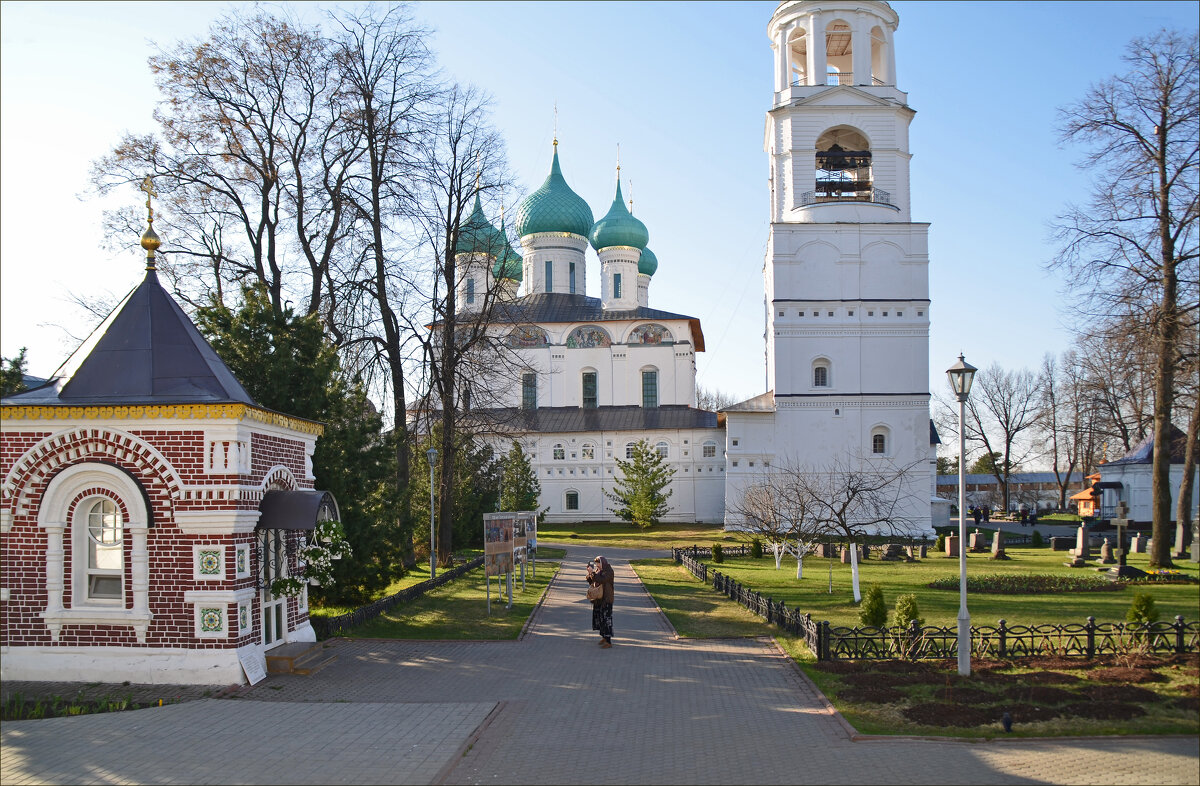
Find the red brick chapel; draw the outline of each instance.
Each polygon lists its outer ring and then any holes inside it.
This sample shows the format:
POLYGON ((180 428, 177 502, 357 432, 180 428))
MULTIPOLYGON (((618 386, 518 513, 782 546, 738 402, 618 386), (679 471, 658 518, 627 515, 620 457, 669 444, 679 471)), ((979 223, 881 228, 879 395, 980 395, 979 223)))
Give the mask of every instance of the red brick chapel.
POLYGON ((236 684, 262 673, 267 650, 284 643, 316 640, 308 619, 307 586, 293 596, 271 594, 272 580, 300 574, 298 555, 318 521, 338 518, 332 496, 315 490, 311 458, 322 427, 317 423, 267 410, 254 401, 159 282, 155 269, 156 235, 151 224, 141 242, 147 253, 145 277, 45 385, 0 400, 0 679, 158 683, 236 684))

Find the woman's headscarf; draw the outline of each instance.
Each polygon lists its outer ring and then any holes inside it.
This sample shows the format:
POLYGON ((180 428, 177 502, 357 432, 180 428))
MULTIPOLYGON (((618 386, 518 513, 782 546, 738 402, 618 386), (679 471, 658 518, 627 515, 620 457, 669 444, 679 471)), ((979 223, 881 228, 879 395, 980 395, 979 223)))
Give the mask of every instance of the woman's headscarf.
POLYGON ((597 556, 594 561, 599 567, 597 574, 601 576, 606 575, 610 577, 614 576, 614 573, 608 561, 602 556, 597 556))

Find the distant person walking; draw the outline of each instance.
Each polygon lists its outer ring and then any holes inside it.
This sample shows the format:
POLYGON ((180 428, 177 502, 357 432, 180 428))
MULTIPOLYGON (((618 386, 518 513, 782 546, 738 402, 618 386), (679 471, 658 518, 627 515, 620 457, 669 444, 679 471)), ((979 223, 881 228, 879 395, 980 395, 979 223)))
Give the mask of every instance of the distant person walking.
POLYGON ((982 517, 982 513, 981 509, 977 506, 971 508, 971 513, 973 517, 975 525, 977 526, 980 524, 982 517))
POLYGON ((613 631, 614 576, 614 572, 611 566, 603 556, 598 556, 587 567, 587 579, 589 586, 602 588, 599 596, 593 599, 592 629, 598 631, 601 637, 600 646, 604 648, 611 648, 613 631))
POLYGON ((991 511, 990 506, 984 506, 982 514, 984 523, 990 523, 991 511))

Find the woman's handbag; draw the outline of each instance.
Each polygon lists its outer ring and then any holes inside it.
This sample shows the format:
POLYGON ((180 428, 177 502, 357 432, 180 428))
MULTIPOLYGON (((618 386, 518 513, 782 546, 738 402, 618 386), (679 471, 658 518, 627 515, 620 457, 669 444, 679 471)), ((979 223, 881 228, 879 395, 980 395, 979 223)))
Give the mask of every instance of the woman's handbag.
POLYGON ((589 587, 586 593, 587 599, 591 601, 601 600, 604 595, 604 588, 603 584, 597 584, 589 587))

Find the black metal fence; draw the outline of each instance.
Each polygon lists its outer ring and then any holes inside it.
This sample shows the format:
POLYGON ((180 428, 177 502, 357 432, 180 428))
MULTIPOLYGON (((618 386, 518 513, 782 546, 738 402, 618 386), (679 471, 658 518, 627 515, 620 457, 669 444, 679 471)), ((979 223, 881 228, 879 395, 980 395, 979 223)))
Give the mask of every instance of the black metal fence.
POLYGON ((429 590, 442 585, 484 564, 481 556, 459 566, 443 571, 435 578, 408 587, 390 596, 386 597, 342 615, 329 618, 310 616, 310 622, 318 639, 325 639, 343 634, 350 629, 376 618, 384 612, 401 603, 411 601, 423 595, 429 590))
MULTIPOLYGON (((787 608, 784 604, 749 588, 700 562, 683 549, 674 549, 675 560, 702 582, 789 633, 801 636, 818 660, 855 659, 943 659, 957 657, 957 626, 920 626, 914 620, 909 626, 884 628, 832 626, 828 621, 814 621, 810 614, 787 608)), ((1092 657, 1101 654, 1156 653, 1185 653, 1200 650, 1200 621, 1186 622, 1182 616, 1176 616, 1173 622, 1133 623, 1096 623, 1094 617, 1088 617, 1086 623, 1026 625, 1008 625, 1003 619, 995 626, 971 626, 971 656, 1010 658, 1040 655, 1092 657)))
MULTIPOLYGON (((711 547, 702 547, 694 545, 694 546, 677 549, 673 550, 687 555, 694 559, 702 557, 712 558, 712 551, 711 547)), ((751 547, 743 545, 741 546, 722 546, 722 553, 726 556, 749 556, 751 552, 751 547)))

